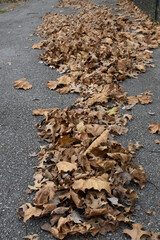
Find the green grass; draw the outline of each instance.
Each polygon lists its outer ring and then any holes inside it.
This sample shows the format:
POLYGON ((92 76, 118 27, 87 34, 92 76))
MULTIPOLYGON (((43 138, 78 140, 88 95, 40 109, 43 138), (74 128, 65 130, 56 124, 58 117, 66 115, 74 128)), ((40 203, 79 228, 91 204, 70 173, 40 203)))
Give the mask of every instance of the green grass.
POLYGON ((6 12, 11 11, 16 7, 20 5, 22 3, 28 0, 0 0, 0 4, 3 3, 8 3, 6 7, 0 10, 0 14, 2 14, 6 12))
POLYGON ((4 9, 2 10, 0 10, 0 13, 4 13, 8 11, 4 9))
POLYGON ((18 0, 0 0, 0 3, 13 3, 18 2, 18 0))

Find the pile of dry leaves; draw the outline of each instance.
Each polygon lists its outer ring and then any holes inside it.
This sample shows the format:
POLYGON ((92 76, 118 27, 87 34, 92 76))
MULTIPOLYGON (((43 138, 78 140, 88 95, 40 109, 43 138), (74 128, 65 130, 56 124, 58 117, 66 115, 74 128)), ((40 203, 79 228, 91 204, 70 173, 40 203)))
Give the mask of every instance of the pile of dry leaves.
MULTIPOLYGON (((31 191, 36 191, 33 204, 27 203, 19 208, 19 218, 23 217, 25 222, 32 217, 38 217, 49 216, 50 222, 41 228, 50 232, 56 237, 62 239, 69 234, 82 233, 80 234, 91 233, 94 237, 98 232, 104 235, 108 232, 116 230, 121 222, 129 223, 134 211, 133 205, 138 195, 131 187, 131 182, 138 184, 142 187, 147 180, 145 172, 142 166, 137 166, 134 159, 136 151, 142 146, 138 144, 129 144, 128 150, 115 140, 113 136, 127 133, 127 122, 133 118, 131 114, 120 115, 118 107, 124 105, 128 108, 138 103, 145 104, 152 102, 150 91, 137 96, 129 97, 117 83, 129 77, 136 77, 138 73, 146 71, 146 66, 151 64, 152 53, 149 49, 158 47, 160 43, 160 26, 154 23, 144 15, 141 15, 141 21, 132 21, 126 16, 120 14, 114 15, 110 8, 83 1, 80 7, 84 8, 76 15, 47 14, 44 18, 44 22, 37 30, 38 34, 46 38, 32 48, 42 48, 46 49, 41 55, 41 59, 51 67, 58 67, 59 73, 68 73, 53 81, 48 81, 47 86, 51 89, 56 89, 59 93, 79 92, 81 96, 74 105, 63 110, 57 109, 38 109, 33 111, 33 115, 44 115, 45 119, 38 125, 39 137, 43 138, 48 144, 42 148, 39 154, 39 164, 34 175, 34 186, 28 186, 31 191)), ((79 1, 63 1, 60 6, 77 5, 79 1)), ((136 16, 138 10, 128 4, 126 9, 133 12, 136 16)), ((123 8, 125 1, 120 1, 121 6, 117 10, 123 8)))

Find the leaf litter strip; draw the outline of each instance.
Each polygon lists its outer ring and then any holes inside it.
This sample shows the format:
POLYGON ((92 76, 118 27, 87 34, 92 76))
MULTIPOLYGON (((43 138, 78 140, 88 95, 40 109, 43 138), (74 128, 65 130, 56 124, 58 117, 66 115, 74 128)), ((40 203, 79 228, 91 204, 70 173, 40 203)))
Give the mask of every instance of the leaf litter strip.
MULTIPOLYGON (((129 77, 137 77, 138 73, 146 71, 147 66, 152 66, 152 48, 157 48, 160 44, 160 25, 154 23, 135 6, 127 1, 120 0, 116 10, 126 10, 126 15, 119 14, 114 15, 110 8, 85 1, 69 0, 62 0, 59 7, 71 6, 81 10, 75 15, 46 14, 43 24, 37 28, 37 34, 46 39, 32 47, 46 50, 40 56, 43 61, 52 68, 58 68, 59 73, 66 73, 54 81, 48 81, 47 86, 51 89, 55 89, 62 94, 76 92, 80 94, 74 105, 62 110, 57 108, 53 109, 38 109, 33 111, 32 115, 44 115, 45 119, 37 127, 39 131, 39 137, 44 139, 49 144, 42 148, 39 154, 39 164, 34 175, 34 186, 28 186, 29 191, 36 191, 33 204, 27 203, 19 208, 18 215, 25 222, 32 217, 39 217, 48 216, 49 222, 40 228, 50 232, 57 238, 62 239, 69 234, 73 235, 78 233, 82 234, 91 233, 92 237, 99 233, 105 235, 109 232, 117 230, 121 221, 131 224, 131 218, 134 212, 134 203, 138 195, 131 187, 132 181, 142 188, 147 180, 146 174, 142 166, 138 166, 135 161, 135 151, 141 147, 140 143, 129 144, 128 149, 114 140, 114 136, 123 134, 127 132, 127 123, 133 118, 131 114, 120 115, 118 108, 123 106, 126 110, 130 110, 136 103, 147 104, 152 102, 150 91, 129 98, 118 83, 129 77), (134 21, 129 20, 128 16, 134 17, 134 21)), ((137 233, 138 240, 142 235, 141 224, 133 225, 132 232, 137 233)), ((148 239, 153 239, 153 234, 146 231, 149 237, 148 239)))

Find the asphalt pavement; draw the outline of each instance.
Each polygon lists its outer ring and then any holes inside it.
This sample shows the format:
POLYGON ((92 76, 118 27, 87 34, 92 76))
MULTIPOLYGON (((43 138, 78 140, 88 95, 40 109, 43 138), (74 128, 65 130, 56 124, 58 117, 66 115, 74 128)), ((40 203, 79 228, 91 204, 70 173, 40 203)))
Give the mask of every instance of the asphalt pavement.
MULTIPOLYGON (((40 226, 48 220, 46 219, 31 219, 25 224, 17 219, 17 210, 19 206, 26 202, 30 202, 33 197, 25 193, 28 184, 32 185, 34 169, 33 168, 37 162, 37 158, 30 158, 28 155, 34 152, 38 153, 40 146, 44 144, 38 139, 35 124, 39 122, 41 118, 32 116, 32 110, 39 108, 64 108, 69 105, 73 104, 78 95, 73 94, 61 95, 55 91, 51 91, 45 86, 48 80, 56 80, 58 73, 41 62, 39 58, 40 50, 34 50, 30 47, 35 43, 39 42, 40 38, 34 35, 35 30, 42 22, 42 16, 49 12, 65 14, 75 13, 76 10, 56 8, 58 2, 54 0, 31 0, 17 7, 12 11, 0 15, 0 240, 21 240, 25 235, 36 234, 40 235, 40 240, 54 239, 51 235, 40 230, 40 226), (27 91, 13 89, 14 81, 24 77, 33 85, 32 89, 27 91)), ((144 189, 139 191, 139 197, 136 204, 137 210, 137 216, 134 217, 134 221, 142 223, 146 230, 150 230, 158 232, 160 228, 159 210, 157 205, 160 201, 160 147, 154 143, 154 139, 160 139, 160 136, 151 135, 148 131, 148 125, 153 122, 160 122, 160 49, 155 49, 153 55, 153 60, 157 68, 149 68, 146 73, 139 75, 137 79, 128 79, 122 83, 125 90, 131 95, 135 95, 150 89, 153 93, 153 103, 145 106, 139 104, 132 109, 134 119, 129 125, 129 132, 118 139, 126 146, 129 140, 134 143, 138 141, 145 147, 137 153, 136 161, 145 168, 149 181, 144 189), (156 211, 156 216, 146 214, 147 210, 156 211), (156 113, 150 116, 149 112, 156 113)), ((110 233, 105 236, 99 236, 99 240, 120 240, 129 239, 121 233, 124 226, 123 224, 116 233, 110 233)), ((107 0, 99 3, 107 4, 111 7, 115 7, 116 1, 107 0)), ((84 239, 72 236, 66 239, 84 239)), ((93 239, 91 236, 87 239, 93 239)))

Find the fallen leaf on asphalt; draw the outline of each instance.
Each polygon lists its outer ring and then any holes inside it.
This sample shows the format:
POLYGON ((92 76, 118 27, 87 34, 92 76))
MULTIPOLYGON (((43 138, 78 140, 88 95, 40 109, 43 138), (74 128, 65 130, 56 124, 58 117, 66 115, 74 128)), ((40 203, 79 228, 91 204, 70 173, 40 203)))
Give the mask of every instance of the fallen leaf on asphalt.
POLYGON ((73 189, 78 190, 85 191, 87 189, 92 189, 92 188, 96 190, 101 191, 103 189, 107 191, 109 193, 111 193, 110 184, 104 177, 103 179, 103 174, 102 176, 97 178, 95 177, 89 178, 91 179, 84 180, 82 179, 74 181, 73 185, 72 186, 73 189))
MULTIPOLYGON (((143 168, 135 163, 135 151, 141 147, 140 143, 129 144, 127 149, 115 140, 115 136, 127 133, 127 125, 134 117, 130 114, 122 115, 120 109, 129 110, 138 103, 147 104, 152 102, 150 90, 136 96, 127 96, 127 94, 119 84, 127 78, 136 78, 140 72, 145 72, 148 66, 152 64, 152 48, 157 48, 160 44, 159 25, 154 23, 144 14, 140 13, 133 3, 123 0, 119 0, 120 7, 128 12, 129 16, 133 17, 136 21, 131 21, 123 15, 115 15, 108 7, 89 2, 85 0, 80 1, 74 0, 61 0, 60 7, 65 6, 78 8, 83 7, 76 14, 68 15, 50 13, 45 15, 43 24, 37 29, 37 34, 46 39, 43 45, 44 52, 39 55, 42 61, 51 68, 56 68, 59 73, 64 74, 55 81, 49 81, 46 86, 62 94, 76 92, 80 95, 74 104, 62 110, 57 108, 53 109, 38 109, 32 112, 33 115, 43 115, 44 119, 37 126, 39 138, 43 139, 47 144, 40 148, 38 164, 35 168, 34 184, 27 187, 32 191, 36 191, 33 203, 22 205, 19 209, 19 217, 26 221, 33 217, 48 217, 49 223, 41 228, 50 232, 56 238, 63 239, 68 235, 89 233, 93 236, 99 233, 103 235, 116 230, 119 226, 120 222, 129 223, 131 217, 134 213, 133 205, 139 195, 132 188, 133 183, 138 184, 142 189, 148 178, 143 168)), ((141 230, 142 224, 136 224, 128 233, 134 239, 140 239, 146 232, 141 230)))
POLYGON ((32 44, 32 49, 41 49, 44 43, 44 41, 42 39, 40 42, 33 45, 32 44))
POLYGON ((37 234, 32 234, 34 235, 28 235, 22 238, 26 239, 35 240, 39 240, 39 238, 37 234))
POLYGON ((151 96, 147 95, 148 94, 144 94, 142 95, 138 95, 137 97, 141 104, 148 104, 152 102, 152 100, 151 96))
POLYGON ((133 106, 137 104, 139 101, 137 97, 135 96, 129 96, 128 99, 128 104, 133 105, 133 106))
POLYGON ((156 133, 160 134, 160 124, 153 122, 153 123, 149 125, 149 132, 152 134, 156 133))
POLYGON ((53 198, 55 194, 55 189, 52 187, 44 187, 40 189, 36 194, 34 198, 36 204, 39 205, 43 205, 51 201, 52 201, 53 198))
POLYGON ((133 228, 132 230, 126 229, 123 230, 123 234, 124 233, 130 236, 132 240, 140 240, 143 235, 151 236, 150 235, 152 234, 148 231, 146 231, 142 230, 143 226, 142 224, 138 223, 137 224, 133 224, 132 226, 133 228))
POLYGON ((112 108, 111 110, 107 111, 108 115, 111 116, 117 115, 119 111, 116 107, 112 108))
POLYGON ((38 154, 35 152, 31 153, 30 152, 29 157, 36 157, 38 154))
POLYGON ((73 163, 62 161, 58 163, 56 164, 58 165, 56 165, 58 169, 59 172, 63 172, 61 171, 66 172, 76 170, 77 170, 77 165, 73 163))
POLYGON ((160 140, 156 139, 154 141, 156 144, 160 144, 160 140))
POLYGON ((138 149, 145 147, 142 145, 137 141, 134 145, 136 150, 140 150, 138 149))
POLYGON ((159 240, 160 238, 160 232, 156 233, 155 234, 152 230, 151 235, 151 236, 149 240, 159 240))
POLYGON ((46 86, 52 90, 56 88, 58 84, 58 82, 54 81, 48 81, 46 85, 46 86))
POLYGON ((30 204, 26 204, 27 208, 25 212, 24 213, 24 217, 23 221, 25 222, 33 216, 35 217, 39 217, 42 213, 42 210, 40 208, 34 207, 30 204))
POLYGON ((96 139, 91 144, 87 149, 84 154, 85 155, 91 152, 94 148, 98 147, 101 143, 106 143, 108 139, 109 135, 109 130, 108 129, 106 130, 96 139))
POLYGON ((127 97, 128 101, 128 104, 133 105, 133 106, 137 104, 139 102, 144 105, 145 104, 147 104, 152 103, 152 99, 150 95, 148 95, 152 93, 143 93, 143 94, 135 96, 131 96, 127 97))
POLYGON ((32 88, 32 85, 25 79, 27 78, 23 78, 21 79, 20 79, 14 82, 14 88, 18 89, 22 89, 27 90, 32 88))
POLYGON ((156 214, 156 212, 154 211, 147 210, 146 213, 150 215, 151 214, 155 216, 156 214))

